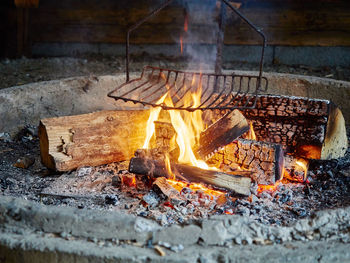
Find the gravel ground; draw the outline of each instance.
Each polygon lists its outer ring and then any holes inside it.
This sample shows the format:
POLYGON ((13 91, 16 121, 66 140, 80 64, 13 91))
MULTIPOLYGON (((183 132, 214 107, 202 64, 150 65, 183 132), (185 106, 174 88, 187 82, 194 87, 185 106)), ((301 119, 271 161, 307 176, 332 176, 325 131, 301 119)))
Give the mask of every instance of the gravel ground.
MULTIPOLYGON (((90 57, 78 58, 65 57, 55 58, 24 58, 12 60, 6 59, 0 61, 0 89, 34 82, 51 80, 84 75, 99 75, 112 74, 124 72, 124 58, 120 57, 113 57, 91 56, 90 57)), ((342 80, 350 81, 350 68, 345 68, 339 67, 333 68, 329 67, 315 68, 301 65, 297 66, 273 65, 264 67, 264 72, 273 72, 297 74, 324 77, 342 80)), ((145 65, 151 64, 157 66, 179 69, 188 68, 187 62, 174 59, 162 58, 163 57, 153 58, 145 56, 141 58, 133 58, 130 65, 132 71, 140 70, 145 65)), ((258 70, 258 64, 236 63, 230 63, 223 66, 224 69, 247 70, 258 70)))

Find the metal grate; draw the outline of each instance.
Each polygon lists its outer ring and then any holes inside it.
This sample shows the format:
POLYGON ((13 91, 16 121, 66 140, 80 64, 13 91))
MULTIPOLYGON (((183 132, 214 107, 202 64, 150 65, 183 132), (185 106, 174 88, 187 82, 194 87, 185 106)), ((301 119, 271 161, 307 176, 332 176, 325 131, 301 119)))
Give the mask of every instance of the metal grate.
POLYGON ((149 66, 145 66, 140 77, 127 82, 109 93, 108 96, 117 100, 129 101, 142 104, 146 106, 161 107, 166 110, 185 110, 189 111, 200 110, 209 110, 246 109, 255 107, 257 96, 260 91, 266 91, 268 82, 266 78, 252 75, 238 75, 240 74, 224 75, 210 74, 172 70, 149 66), (198 92, 201 88, 201 96, 200 105, 189 104, 186 99, 189 96, 194 92, 198 92), (175 104, 173 108, 157 102, 167 91, 175 104))
POLYGON ((174 0, 167 0, 142 19, 128 29, 126 37, 126 83, 109 93, 108 96, 117 100, 129 101, 155 107, 159 106, 165 109, 175 109, 192 111, 196 110, 233 109, 241 109, 254 108, 256 103, 257 97, 260 91, 266 91, 268 83, 266 78, 262 76, 263 61, 266 44, 266 38, 262 30, 257 27, 239 11, 227 0, 221 0, 222 3, 231 10, 260 36, 262 40, 261 55, 259 65, 259 71, 257 76, 249 75, 241 75, 205 74, 164 69, 148 66, 144 68, 140 78, 130 80, 129 75, 129 64, 130 56, 129 52, 130 38, 130 34, 141 25, 169 5, 174 0), (202 88, 201 102, 199 106, 187 105, 185 99, 190 93, 198 90, 198 88, 202 88), (174 107, 170 107, 157 103, 160 97, 168 91, 174 103, 174 107))

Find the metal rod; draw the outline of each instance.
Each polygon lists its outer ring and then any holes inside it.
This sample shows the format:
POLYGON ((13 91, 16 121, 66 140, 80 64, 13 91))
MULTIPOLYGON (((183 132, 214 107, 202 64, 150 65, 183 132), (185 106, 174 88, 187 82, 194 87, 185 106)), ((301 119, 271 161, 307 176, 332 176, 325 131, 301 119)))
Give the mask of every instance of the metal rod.
POLYGON ((144 18, 142 19, 132 26, 127 30, 126 41, 126 80, 128 83, 129 79, 129 61, 130 57, 129 53, 130 37, 130 33, 152 17, 163 9, 170 4, 173 0, 168 0, 162 4, 157 8, 150 13, 144 18))
POLYGON ((248 19, 239 11, 226 0, 220 0, 222 1, 233 11, 243 20, 252 28, 262 37, 263 43, 262 47, 261 56, 259 67, 259 78, 257 82, 257 90, 260 90, 262 74, 263 65, 264 55, 266 44, 266 37, 265 35, 260 28, 257 27, 248 19))
POLYGON ((225 28, 226 22, 225 24, 226 16, 226 5, 223 5, 220 1, 218 1, 220 4, 218 18, 218 28, 217 37, 216 50, 217 50, 216 54, 215 69, 215 73, 218 74, 222 74, 222 55, 224 43, 224 38, 225 28))

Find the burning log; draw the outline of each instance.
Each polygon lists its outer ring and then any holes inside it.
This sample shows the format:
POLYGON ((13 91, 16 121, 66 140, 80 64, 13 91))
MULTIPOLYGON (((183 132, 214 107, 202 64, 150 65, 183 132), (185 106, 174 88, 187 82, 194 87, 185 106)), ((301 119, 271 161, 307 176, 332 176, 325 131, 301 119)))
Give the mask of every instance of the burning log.
MULTIPOLYGON (((236 138, 249 130, 249 126, 244 116, 238 111, 234 111, 228 113, 223 117, 203 131, 200 138, 200 145, 197 149, 197 153, 202 159, 206 159, 208 164, 222 169, 228 167, 230 171, 242 168, 242 169, 253 172, 250 177, 259 184, 275 184, 275 182, 282 178, 284 159, 282 146, 278 144, 266 142, 259 142, 254 140, 236 139, 236 138)), ((156 127, 156 141, 158 141, 157 147, 164 148, 170 143, 163 143, 167 140, 165 134, 172 134, 173 126, 169 123, 162 123, 161 127, 163 131, 157 133, 156 127)), ((152 154, 152 158, 156 157, 152 154)))
POLYGON ((214 123, 201 133, 199 146, 196 151, 199 156, 203 159, 208 155, 212 153, 222 147, 230 143, 237 138, 249 130, 249 126, 247 121, 245 117, 238 110, 234 110, 229 112, 220 119, 214 123))
MULTIPOLYGON (((228 174, 216 171, 210 170, 206 170, 191 166, 182 164, 176 164, 172 163, 171 165, 173 172, 177 175, 177 179, 195 183, 202 183, 209 184, 219 189, 225 189, 234 192, 234 193, 247 196, 250 195, 251 178, 249 177, 252 172, 244 171, 240 171, 232 172, 232 174, 228 174)), ((129 172, 138 174, 149 175, 153 177, 169 177, 165 164, 163 161, 154 160, 145 158, 131 158, 129 166, 129 172)))
POLYGON ((146 125, 149 112, 140 110, 132 111, 104 111, 73 116, 50 118, 41 120, 39 127, 39 133, 41 157, 42 162, 46 167, 60 171, 66 171, 74 169, 81 166, 93 166, 130 159, 136 150, 141 146, 145 137, 144 128, 146 125))
MULTIPOLYGON (((346 151, 348 142, 347 141, 345 122, 341 111, 331 102, 327 100, 314 99, 290 96, 266 95, 259 95, 257 98, 256 107, 252 109, 247 109, 242 112, 245 117, 253 123, 254 130, 258 141, 264 141, 282 144, 285 152, 305 158, 310 159, 319 159, 326 160, 336 158, 343 157, 346 151)), ((248 96, 244 97, 240 102, 238 97, 238 106, 243 105, 249 100, 253 100, 248 96)), ((219 112, 218 110, 216 120, 228 111, 219 112)))
POLYGON ((237 166, 242 169, 252 171, 251 178, 259 184, 275 184, 278 180, 282 178, 283 173, 284 159, 282 146, 278 144, 262 142, 251 140, 239 139, 227 145, 222 149, 213 154, 207 161, 208 164, 218 167, 228 166, 237 169, 237 166))

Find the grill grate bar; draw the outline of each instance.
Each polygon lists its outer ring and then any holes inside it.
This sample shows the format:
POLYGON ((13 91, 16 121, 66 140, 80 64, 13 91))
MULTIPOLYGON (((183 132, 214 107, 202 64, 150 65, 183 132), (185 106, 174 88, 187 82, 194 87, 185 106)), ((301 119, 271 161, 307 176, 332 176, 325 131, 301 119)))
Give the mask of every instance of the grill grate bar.
POLYGON ((217 109, 222 110, 245 109, 254 108, 259 92, 267 89, 268 83, 266 77, 261 77, 261 83, 259 76, 235 74, 229 75, 208 74, 195 72, 189 72, 166 69, 150 66, 145 66, 141 74, 141 77, 128 81, 109 93, 108 96, 117 100, 129 101, 155 107, 161 107, 167 110, 173 109, 190 111, 199 110, 213 110, 217 109), (185 100, 192 92, 196 92, 200 88, 202 89, 200 105, 196 108, 191 105, 186 104, 185 100), (167 91, 174 102, 174 107, 170 107, 163 104, 157 104, 157 102, 167 91))

